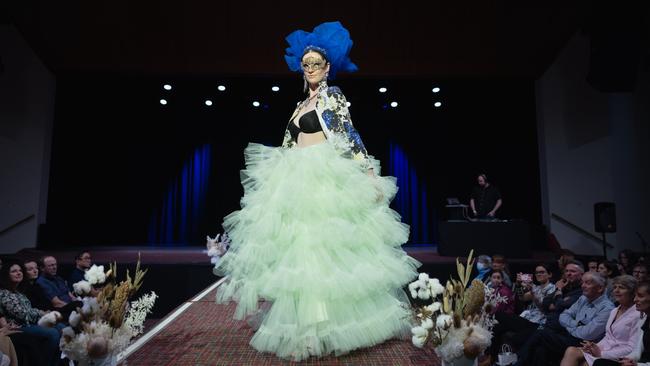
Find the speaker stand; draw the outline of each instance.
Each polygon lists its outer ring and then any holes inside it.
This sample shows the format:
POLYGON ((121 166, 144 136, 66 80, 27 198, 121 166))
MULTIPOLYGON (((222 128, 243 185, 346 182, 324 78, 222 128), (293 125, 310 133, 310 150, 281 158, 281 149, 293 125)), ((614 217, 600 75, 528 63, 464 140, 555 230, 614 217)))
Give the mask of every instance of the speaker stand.
POLYGON ((605 232, 602 232, 602 236, 603 250, 603 254, 604 260, 607 260, 607 247, 606 236, 605 232))

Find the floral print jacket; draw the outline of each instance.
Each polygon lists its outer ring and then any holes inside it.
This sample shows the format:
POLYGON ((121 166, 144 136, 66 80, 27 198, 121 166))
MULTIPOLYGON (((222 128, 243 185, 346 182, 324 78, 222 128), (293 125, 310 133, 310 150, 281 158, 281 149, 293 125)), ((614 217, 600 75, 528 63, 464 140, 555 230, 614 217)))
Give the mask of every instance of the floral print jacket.
MULTIPOLYGON (((366 170, 372 167, 368 157, 367 151, 361 139, 359 134, 353 126, 345 97, 339 88, 334 86, 329 87, 326 83, 321 82, 319 86, 315 109, 317 114, 323 131, 327 139, 342 156, 359 162, 361 167, 366 170)), ((297 141, 293 139, 287 125, 284 136, 282 147, 287 148, 292 148, 297 145, 297 141)), ((299 103, 293 114, 291 120, 295 117, 306 102, 306 101, 299 103)), ((290 119, 289 123, 293 123, 290 119)))
POLYGON ((11 321, 20 326, 32 325, 37 323, 40 317, 40 312, 36 309, 32 307, 30 302, 26 296, 19 292, 14 292, 4 289, 0 289, 0 315, 4 316, 9 321, 11 321))

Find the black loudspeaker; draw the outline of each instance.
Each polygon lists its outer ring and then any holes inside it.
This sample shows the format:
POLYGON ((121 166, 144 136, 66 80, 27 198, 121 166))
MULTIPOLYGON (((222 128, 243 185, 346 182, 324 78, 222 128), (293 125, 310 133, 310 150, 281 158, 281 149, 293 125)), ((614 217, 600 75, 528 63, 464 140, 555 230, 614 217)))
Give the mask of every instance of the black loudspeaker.
POLYGON ((600 202, 594 204, 594 223, 595 231, 601 233, 612 233, 616 232, 616 221, 615 204, 612 202, 600 202))

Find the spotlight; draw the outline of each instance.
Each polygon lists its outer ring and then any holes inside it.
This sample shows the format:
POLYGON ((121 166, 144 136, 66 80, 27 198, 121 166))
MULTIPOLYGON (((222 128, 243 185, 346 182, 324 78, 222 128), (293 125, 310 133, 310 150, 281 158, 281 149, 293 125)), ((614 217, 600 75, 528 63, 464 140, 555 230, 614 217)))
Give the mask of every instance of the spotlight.
POLYGON ((398 106, 398 102, 394 101, 390 103, 390 106, 394 108, 398 106))
POLYGON ((276 92, 280 90, 281 89, 277 86, 274 86, 270 89, 274 92, 276 92))
POLYGON ((253 101, 252 105, 255 107, 259 107, 260 105, 261 104, 257 101, 253 101))
POLYGON ((227 88, 223 85, 220 85, 216 88, 220 91, 225 91, 226 89, 227 88))
POLYGON ((438 87, 434 87, 432 90, 433 93, 438 93, 440 90, 440 88, 438 87))
POLYGON ((161 105, 165 105, 167 104, 167 100, 163 99, 159 99, 161 100, 159 101, 161 105))
POLYGON ((387 90, 387 88, 385 87, 380 87, 379 90, 380 93, 385 93, 387 90))
POLYGON ((172 86, 169 84, 164 84, 163 88, 168 91, 172 89, 172 86))
POLYGON ((434 105, 436 108, 441 107, 441 102, 435 102, 434 105))
POLYGON ((211 100, 207 99, 209 100, 205 100, 205 105, 208 106, 212 106, 212 104, 213 104, 211 100))

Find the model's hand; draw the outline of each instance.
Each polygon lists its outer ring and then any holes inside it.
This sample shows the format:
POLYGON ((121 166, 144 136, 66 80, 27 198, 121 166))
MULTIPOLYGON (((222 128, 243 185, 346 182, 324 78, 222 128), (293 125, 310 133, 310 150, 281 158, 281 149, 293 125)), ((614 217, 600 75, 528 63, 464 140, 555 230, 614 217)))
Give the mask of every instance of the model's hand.
POLYGON ((495 216, 495 212, 494 211, 490 211, 487 215, 491 217, 494 217, 495 216))

